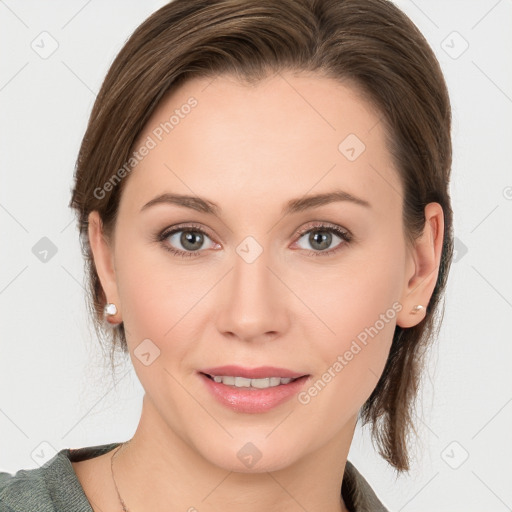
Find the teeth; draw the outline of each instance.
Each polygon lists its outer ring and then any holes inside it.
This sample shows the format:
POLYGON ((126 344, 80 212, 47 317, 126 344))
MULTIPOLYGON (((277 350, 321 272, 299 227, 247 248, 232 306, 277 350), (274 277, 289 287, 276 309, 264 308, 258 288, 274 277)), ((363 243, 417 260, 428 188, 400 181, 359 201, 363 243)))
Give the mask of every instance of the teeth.
POLYGON ((225 376, 213 376, 213 380, 218 383, 222 383, 226 385, 229 385, 237 387, 251 387, 261 389, 263 389, 271 387, 275 387, 282 384, 287 384, 295 379, 290 378, 284 378, 274 377, 258 379, 250 379, 241 377, 225 376))

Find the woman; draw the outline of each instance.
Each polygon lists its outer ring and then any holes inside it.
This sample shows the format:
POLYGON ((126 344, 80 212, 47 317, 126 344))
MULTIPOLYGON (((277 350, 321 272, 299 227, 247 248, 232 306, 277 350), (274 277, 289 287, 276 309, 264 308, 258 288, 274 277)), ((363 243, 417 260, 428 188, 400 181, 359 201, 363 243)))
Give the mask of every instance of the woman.
POLYGON ((108 324, 112 353, 118 346, 129 355, 145 392, 140 421, 134 436, 126 442, 61 451, 42 468, 0 476, 0 502, 5 510, 190 510, 287 510, 366 511, 387 510, 368 483, 347 458, 357 420, 370 424, 380 454, 399 472, 409 470, 407 442, 424 350, 434 338, 453 248, 452 219, 449 191, 451 156, 449 97, 439 65, 423 36, 403 13, 387 0, 175 0, 157 11, 137 29, 116 58, 97 97, 79 154, 71 205, 77 211, 91 294, 91 308, 99 336, 108 324))

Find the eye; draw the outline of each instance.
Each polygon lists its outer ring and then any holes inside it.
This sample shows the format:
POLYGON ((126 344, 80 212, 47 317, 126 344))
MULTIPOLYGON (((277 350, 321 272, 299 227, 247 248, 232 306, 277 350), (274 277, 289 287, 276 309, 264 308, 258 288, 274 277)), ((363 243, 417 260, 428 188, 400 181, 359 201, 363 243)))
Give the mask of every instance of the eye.
MULTIPOLYGON (((310 255, 317 256, 327 256, 336 253, 352 240, 352 235, 347 231, 333 224, 320 223, 316 223, 313 225, 301 230, 297 234, 302 240, 307 234, 306 243, 315 250, 309 252, 310 255), (327 250, 335 240, 337 238, 345 243, 340 243, 333 249, 327 250)), ((299 247, 307 250, 308 248, 299 244, 299 247)))
MULTIPOLYGON (((191 224, 175 226, 171 229, 166 229, 156 236, 156 240, 160 242, 164 249, 175 255, 183 257, 196 257, 201 256, 202 249, 219 247, 199 225, 191 224), (206 240, 210 240, 210 247, 204 247, 206 240)), ((319 222, 308 226, 300 231, 295 235, 300 237, 296 243, 303 249, 308 250, 308 247, 304 247, 298 242, 307 235, 306 242, 314 249, 309 251, 309 255, 318 256, 327 256, 336 253, 352 240, 352 235, 347 231, 336 225, 319 222), (340 243, 333 249, 327 250, 335 240, 337 238, 345 243, 340 243)))
POLYGON ((206 240, 210 240, 211 244, 210 248, 217 245, 211 241, 208 234, 202 229, 196 225, 177 226, 170 230, 165 230, 157 236, 158 241, 162 242, 163 247, 170 252, 176 255, 184 257, 195 257, 200 256, 200 250, 205 249, 204 245, 206 240))

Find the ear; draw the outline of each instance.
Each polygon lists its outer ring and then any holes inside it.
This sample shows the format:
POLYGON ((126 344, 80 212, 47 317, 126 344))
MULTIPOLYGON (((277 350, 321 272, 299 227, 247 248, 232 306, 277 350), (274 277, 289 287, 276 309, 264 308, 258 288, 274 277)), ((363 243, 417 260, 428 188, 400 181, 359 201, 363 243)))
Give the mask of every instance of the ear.
POLYGON ((88 217, 88 233, 90 246, 94 261, 95 267, 108 303, 114 303, 117 309, 117 313, 107 317, 107 321, 112 324, 118 324, 122 321, 121 306, 117 286, 114 263, 114 255, 113 248, 105 235, 103 231, 103 224, 97 211, 92 211, 88 217))
POLYGON ((431 202, 425 206, 425 225, 422 235, 416 242, 408 257, 408 265, 405 284, 400 302, 404 306, 397 317, 397 325, 404 328, 414 327, 426 316, 426 309, 431 297, 437 281, 444 237, 444 215, 440 203, 431 202), (422 305, 423 309, 416 313, 412 311, 415 305, 422 305))

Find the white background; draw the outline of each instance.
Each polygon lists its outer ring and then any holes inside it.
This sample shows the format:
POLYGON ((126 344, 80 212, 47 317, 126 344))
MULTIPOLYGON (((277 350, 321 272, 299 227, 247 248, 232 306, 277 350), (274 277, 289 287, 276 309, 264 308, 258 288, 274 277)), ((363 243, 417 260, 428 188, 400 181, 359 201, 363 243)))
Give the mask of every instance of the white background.
MULTIPOLYGON (((0 472, 35 467, 34 451, 43 450, 48 458, 57 450, 126 440, 132 436, 139 420, 142 391, 130 364, 119 367, 116 389, 86 314, 82 259, 73 214, 68 207, 75 160, 93 102, 110 63, 133 30, 165 1, 0 1, 0 143, 0 318, 0 472), (59 44, 55 52, 44 60, 31 46, 45 30, 59 44), (31 250, 45 236, 57 247, 57 253, 44 264, 31 250)), ((366 429, 357 429, 349 457, 392 511, 512 511, 512 391, 510 322, 512 318, 512 166, 512 68, 511 0, 402 0, 397 2, 426 36, 442 64, 452 99, 454 156, 451 192, 454 212, 457 256, 449 277, 444 325, 431 352, 419 403, 418 427, 423 444, 416 446, 412 471, 396 480, 390 467, 375 453, 366 429)))

